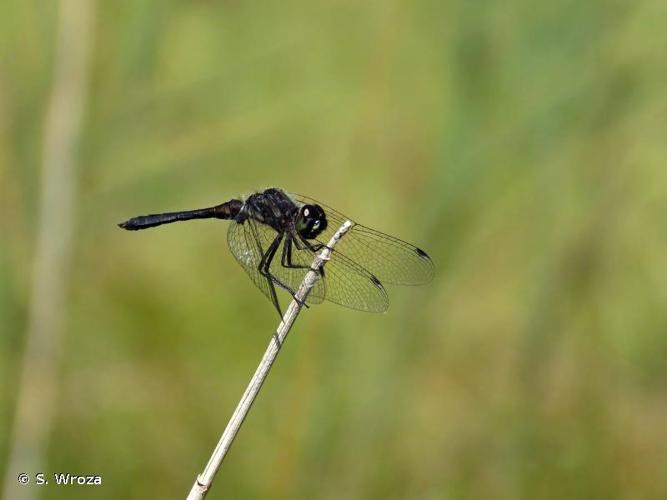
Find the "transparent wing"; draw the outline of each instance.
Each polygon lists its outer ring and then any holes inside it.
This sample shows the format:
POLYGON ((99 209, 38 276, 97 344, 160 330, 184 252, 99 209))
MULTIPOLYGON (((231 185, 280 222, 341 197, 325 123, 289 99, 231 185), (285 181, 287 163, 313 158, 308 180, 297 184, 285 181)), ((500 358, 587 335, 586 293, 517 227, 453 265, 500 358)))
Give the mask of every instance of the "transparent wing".
POLYGON ((229 227, 227 235, 228 239, 228 245, 233 255, 249 276, 254 283, 271 302, 272 300, 270 286, 266 278, 259 272, 258 267, 261 261, 264 251, 256 240, 250 226, 247 222, 243 224, 232 222, 229 227))
MULTIPOLYGON (((324 276, 317 283, 323 283, 323 287, 319 288, 316 286, 313 292, 319 299, 323 298, 331 302, 353 309, 370 312, 384 312, 388 306, 388 298, 383 286, 373 275, 342 254, 338 254, 324 265, 324 276)), ((298 285, 312 265, 316 254, 307 248, 297 249, 293 243, 291 250, 291 260, 293 264, 307 265, 307 269, 303 269, 303 273, 295 274, 294 279, 298 278, 298 285)), ((283 276, 284 268, 275 271, 278 276, 283 276)), ((299 238, 296 234, 293 238, 299 238)))
MULTIPOLYGON (((324 280, 326 284, 326 300, 343 306, 362 311, 371 312, 383 312, 387 310, 389 302, 386 292, 380 281, 366 270, 342 254, 334 252, 330 261, 324 265, 324 280)), ((343 240, 341 239, 337 245, 343 240)))
MULTIPOLYGON (((228 245, 233 255, 245 270, 253 282, 271 302, 271 289, 266 277, 260 273, 258 268, 265 253, 278 234, 272 227, 257 222, 252 219, 248 219, 243 223, 232 222, 228 230, 228 245)), ((292 255, 292 263, 305 267, 300 269, 283 267, 281 263, 285 241, 282 241, 271 263, 269 270, 281 283, 296 292, 312 263, 313 257, 304 255, 305 251, 292 255)), ((319 280, 314 286, 306 301, 310 304, 322 303, 325 293, 325 284, 319 280)), ((280 290, 281 286, 276 284, 275 288, 280 290)))
MULTIPOLYGON (((413 245, 394 237, 356 223, 337 244, 332 256, 332 262, 343 256, 352 261, 369 272, 376 277, 383 283, 399 285, 415 285, 427 283, 434 277, 434 267, 430 258, 424 251, 413 245)), ((328 220, 328 226, 318 238, 318 242, 325 244, 345 220, 353 220, 319 201, 301 195, 289 194, 298 205, 309 204, 318 204, 324 209, 328 220)))
MULTIPOLYGON (((354 309, 371 312, 384 312, 388 306, 388 297, 381 283, 367 271, 343 255, 338 255, 324 265, 324 277, 316 282, 306 301, 309 304, 317 304, 325 300, 354 309)), ((293 243, 286 249, 286 237, 271 263, 270 273, 295 292, 302 282, 312 265, 315 256, 314 252, 300 244, 293 243), (299 268, 286 267, 288 263, 299 268)), ((253 232, 259 240, 261 247, 266 250, 278 234, 269 226, 251 220, 245 224, 249 224, 253 232)))
MULTIPOLYGON (((324 277, 316 282, 306 301, 309 304, 318 304, 325 300, 354 309, 371 312, 384 312, 388 306, 388 297, 382 285, 367 271, 343 255, 339 255, 324 265, 324 277)), ((233 222, 228 231, 228 244, 234 256, 264 295, 271 301, 271 290, 266 278, 259 272, 258 268, 263 256, 278 234, 270 227, 249 219, 243 224, 233 222)), ((298 248, 292 243, 289 262, 303 268, 290 268, 283 266, 283 251, 286 251, 284 239, 270 266, 270 272, 285 285, 296 291, 310 268, 315 256, 313 252, 307 248, 298 248)))

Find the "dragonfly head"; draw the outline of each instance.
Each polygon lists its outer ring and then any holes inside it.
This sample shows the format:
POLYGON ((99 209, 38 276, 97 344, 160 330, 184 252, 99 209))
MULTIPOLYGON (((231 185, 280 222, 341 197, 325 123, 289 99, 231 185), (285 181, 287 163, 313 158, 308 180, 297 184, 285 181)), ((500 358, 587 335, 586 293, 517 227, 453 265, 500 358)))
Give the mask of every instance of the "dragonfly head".
POLYGON ((328 224, 325 212, 319 205, 313 204, 306 204, 301 207, 296 218, 296 229, 300 236, 305 239, 314 239, 327 228, 327 224, 328 224))

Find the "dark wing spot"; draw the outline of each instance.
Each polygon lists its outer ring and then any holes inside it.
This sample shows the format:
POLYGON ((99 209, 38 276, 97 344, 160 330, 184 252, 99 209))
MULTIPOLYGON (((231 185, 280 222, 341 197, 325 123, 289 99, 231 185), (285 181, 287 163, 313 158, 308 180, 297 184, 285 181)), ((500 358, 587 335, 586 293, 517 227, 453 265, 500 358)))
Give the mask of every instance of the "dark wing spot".
POLYGON ((371 282, 378 288, 382 290, 384 290, 384 288, 382 284, 378 278, 375 275, 371 274, 370 277, 371 282))
POLYGON ((428 254, 419 248, 415 248, 416 253, 421 257, 424 258, 429 258, 428 254))

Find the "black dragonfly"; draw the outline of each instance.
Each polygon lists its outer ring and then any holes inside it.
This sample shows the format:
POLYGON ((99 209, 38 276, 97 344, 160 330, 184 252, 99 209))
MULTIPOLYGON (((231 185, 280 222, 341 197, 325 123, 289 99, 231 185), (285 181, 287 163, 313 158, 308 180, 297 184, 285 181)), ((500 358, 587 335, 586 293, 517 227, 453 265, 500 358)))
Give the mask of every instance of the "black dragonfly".
MULTIPOLYGON (((323 248, 338 228, 349 218, 329 207, 308 197, 289 193, 277 188, 271 188, 251 195, 244 199, 233 199, 216 206, 194 210, 137 216, 118 225, 126 230, 139 230, 179 221, 210 218, 233 220, 228 230, 228 244, 233 254, 255 284, 273 304, 282 317, 281 310, 275 287, 283 288, 294 297, 299 286, 310 269, 315 253, 323 248)), ((429 256, 418 247, 355 222, 346 235, 341 238, 306 301, 307 304, 316 304, 326 300, 354 309, 371 312, 383 312, 389 306, 384 284, 401 285, 418 285, 430 281, 434 273, 434 266, 429 256)))

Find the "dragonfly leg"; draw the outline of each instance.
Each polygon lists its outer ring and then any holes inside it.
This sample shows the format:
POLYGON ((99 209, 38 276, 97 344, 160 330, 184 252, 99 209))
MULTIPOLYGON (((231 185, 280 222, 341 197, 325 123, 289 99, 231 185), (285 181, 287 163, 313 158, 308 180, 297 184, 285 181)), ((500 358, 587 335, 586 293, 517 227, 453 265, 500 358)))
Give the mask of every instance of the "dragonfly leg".
MULTIPOLYGON (((321 243, 318 243, 314 244, 304 239, 303 242, 308 249, 314 253, 315 253, 326 247, 326 245, 321 243)), ((323 279, 324 277, 324 268, 322 267, 319 269, 310 269, 318 273, 323 279)))
MULTIPOLYGON (((270 271, 270 267, 279 246, 283 238, 283 234, 278 234, 263 256, 258 267, 259 272, 266 278, 270 285, 270 292, 272 297, 272 301, 278 310, 279 314, 282 316, 275 291, 275 285, 277 285, 284 289, 302 306, 308 307, 305 303, 296 297, 296 292, 283 282, 270 271)), ((283 245, 283 255, 285 251, 285 247, 283 245)))
POLYGON ((311 267, 304 265, 294 264, 292 260, 292 243, 299 248, 296 242, 293 237, 288 235, 286 238, 281 260, 281 264, 286 268, 299 269, 308 269, 311 267))
POLYGON ((283 314, 280 307, 274 284, 274 277, 266 270, 271 263, 279 246, 283 236, 279 233, 263 255, 258 267, 259 272, 266 278, 268 283, 271 301, 274 305, 281 318, 283 314))
MULTIPOLYGON (((302 250, 307 249, 312 252, 315 253, 325 247, 326 245, 320 243, 314 244, 305 239, 300 238, 298 235, 289 236, 290 241, 294 242, 294 244, 298 250, 302 250)), ((324 268, 316 269, 309 266, 291 266, 284 266, 289 267, 307 268, 317 272, 323 279, 324 275, 324 268)), ((290 244, 288 257, 291 264, 291 246, 290 244)))
MULTIPOLYGON (((281 258, 281 265, 286 268, 290 269, 294 269, 305 268, 306 266, 293 265, 291 258, 291 248, 292 240, 290 236, 286 236, 282 251, 281 258)), ((292 289, 283 283, 279 283, 280 287, 281 286, 291 294, 294 300, 302 306, 309 307, 305 302, 297 298, 296 291, 292 289)))
POLYGON ((296 234, 292 234, 291 237, 297 249, 302 250, 306 248, 314 252, 316 252, 327 246, 324 244, 319 242, 314 244, 296 234))
POLYGON ((322 243, 313 244, 309 242, 306 239, 305 243, 309 250, 314 251, 312 252, 317 252, 326 247, 326 245, 322 243))

